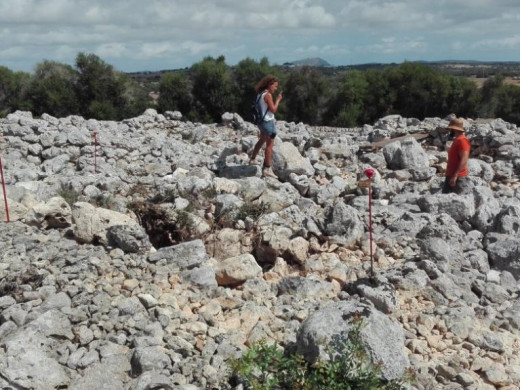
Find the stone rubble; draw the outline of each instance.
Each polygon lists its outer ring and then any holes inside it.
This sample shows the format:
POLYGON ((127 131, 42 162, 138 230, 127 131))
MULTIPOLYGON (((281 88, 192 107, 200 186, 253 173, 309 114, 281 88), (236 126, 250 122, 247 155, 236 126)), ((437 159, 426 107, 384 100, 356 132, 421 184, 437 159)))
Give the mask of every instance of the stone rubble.
MULTIPOLYGON (((6 142, 1 147, 11 223, 0 223, 0 388, 73 389, 103 388, 133 390, 159 388, 180 390, 229 389, 230 359, 237 358, 255 341, 266 340, 300 351, 311 362, 324 353, 329 343, 347 334, 353 317, 360 316, 367 323, 361 336, 373 361, 383 363, 382 375, 390 380, 411 369, 417 379, 412 389, 514 390, 520 388, 520 183, 520 132, 516 125, 500 120, 464 120, 473 148, 469 167, 473 191, 464 195, 440 194, 447 157, 443 132, 449 118, 405 118, 393 115, 356 129, 316 127, 279 121, 272 166, 279 179, 262 179, 260 167, 247 164, 258 130, 235 113, 223 113, 222 123, 205 125, 183 121, 181 112, 158 113, 151 108, 141 116, 120 122, 89 120, 77 116, 33 118, 31 112, 16 112, 0 120, 0 130, 6 142), (368 190, 357 186, 368 166, 379 171, 373 183, 374 280, 371 276, 370 243, 368 229, 368 190), (396 139, 379 149, 369 148, 372 142, 396 139), (431 136, 418 141, 411 135, 427 132, 431 136), (98 146, 93 145, 93 132, 97 133, 98 146)), ((5 208, 0 206, 0 219, 5 222, 5 208)))

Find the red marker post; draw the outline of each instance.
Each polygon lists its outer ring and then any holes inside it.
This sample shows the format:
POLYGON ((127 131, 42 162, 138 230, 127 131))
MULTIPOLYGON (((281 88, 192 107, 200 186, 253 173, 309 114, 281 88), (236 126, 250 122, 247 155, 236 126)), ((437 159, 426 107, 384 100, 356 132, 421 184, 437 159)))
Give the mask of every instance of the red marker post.
POLYGON ((93 133, 94 147, 94 170, 96 174, 97 172, 97 132, 94 131, 93 133))
POLYGON ((374 278, 373 259, 373 240, 372 217, 372 187, 371 189, 372 180, 376 173, 375 169, 368 168, 363 171, 368 179, 359 183, 360 187, 368 188, 369 196, 369 234, 370 250, 371 272, 371 277, 374 278))
MULTIPOLYGON (((6 218, 6 222, 10 222, 9 212, 8 205, 6 190, 4 177, 3 168, 1 157, 1 152, 0 155, 0 172, 2 184, 3 194, 5 209, 6 218)), ((0 143, 3 142, 3 138, 0 134, 0 143)))

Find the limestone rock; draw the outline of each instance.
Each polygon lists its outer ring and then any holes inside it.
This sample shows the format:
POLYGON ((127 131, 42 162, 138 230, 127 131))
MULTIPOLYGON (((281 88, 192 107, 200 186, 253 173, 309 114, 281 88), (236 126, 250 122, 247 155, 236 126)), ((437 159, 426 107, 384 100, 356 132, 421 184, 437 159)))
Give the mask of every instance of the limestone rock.
POLYGON ((244 282, 247 280, 256 278, 262 276, 262 269, 251 254, 244 254, 226 259, 218 263, 218 267, 215 271, 217 283, 220 285, 236 285, 244 282))

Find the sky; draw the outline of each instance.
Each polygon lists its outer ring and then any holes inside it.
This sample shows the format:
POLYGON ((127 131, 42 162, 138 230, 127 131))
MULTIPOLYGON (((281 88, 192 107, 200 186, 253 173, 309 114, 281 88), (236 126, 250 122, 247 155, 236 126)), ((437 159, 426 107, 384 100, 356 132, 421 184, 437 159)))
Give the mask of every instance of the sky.
POLYGON ((246 58, 257 60, 267 56, 270 64, 280 64, 307 58, 320 57, 335 66, 370 63, 399 63, 407 61, 466 60, 495 61, 520 61, 520 0, 408 0, 394 1, 370 0, 157 0, 0 0, 0 65, 15 71, 33 72, 37 64, 47 60, 73 65, 78 52, 93 53, 122 72, 151 71, 186 68, 206 57, 225 56, 227 65, 234 65, 246 58))

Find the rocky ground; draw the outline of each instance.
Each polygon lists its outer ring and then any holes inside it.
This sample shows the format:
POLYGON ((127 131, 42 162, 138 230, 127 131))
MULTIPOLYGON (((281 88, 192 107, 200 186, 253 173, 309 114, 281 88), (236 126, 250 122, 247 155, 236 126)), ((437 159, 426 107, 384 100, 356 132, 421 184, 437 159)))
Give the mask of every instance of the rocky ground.
MULTIPOLYGON (((252 342, 263 339, 298 351, 313 362, 334 338, 345 336, 355 315, 364 317, 363 340, 373 360, 383 364, 382 376, 392 379, 411 369, 416 375, 415 389, 518 389, 520 385, 520 303, 518 299, 520 272, 520 196, 518 178, 520 167, 520 129, 501 120, 464 121, 473 147, 469 167, 472 192, 461 195, 439 193, 447 156, 443 130, 449 118, 414 119, 391 116, 357 129, 315 128, 300 124, 279 122, 272 167, 280 179, 260 178, 260 167, 248 165, 248 154, 256 141, 256 129, 235 114, 224 113, 221 124, 203 125, 183 121, 180 113, 147 111, 142 116, 119 122, 88 120, 78 117, 34 119, 29 112, 17 112, 0 121, 4 141, 1 148, 11 223, 0 223, 0 389, 228 389, 229 359, 237 358, 252 342), (368 166, 379 171, 373 181, 374 279, 371 274, 367 189, 357 186, 368 166), (374 142, 396 137, 381 149, 373 148, 374 142), (412 135, 425 132, 431 136, 418 142, 412 135)), ((0 207, 1 220, 6 221, 5 208, 0 207)))

